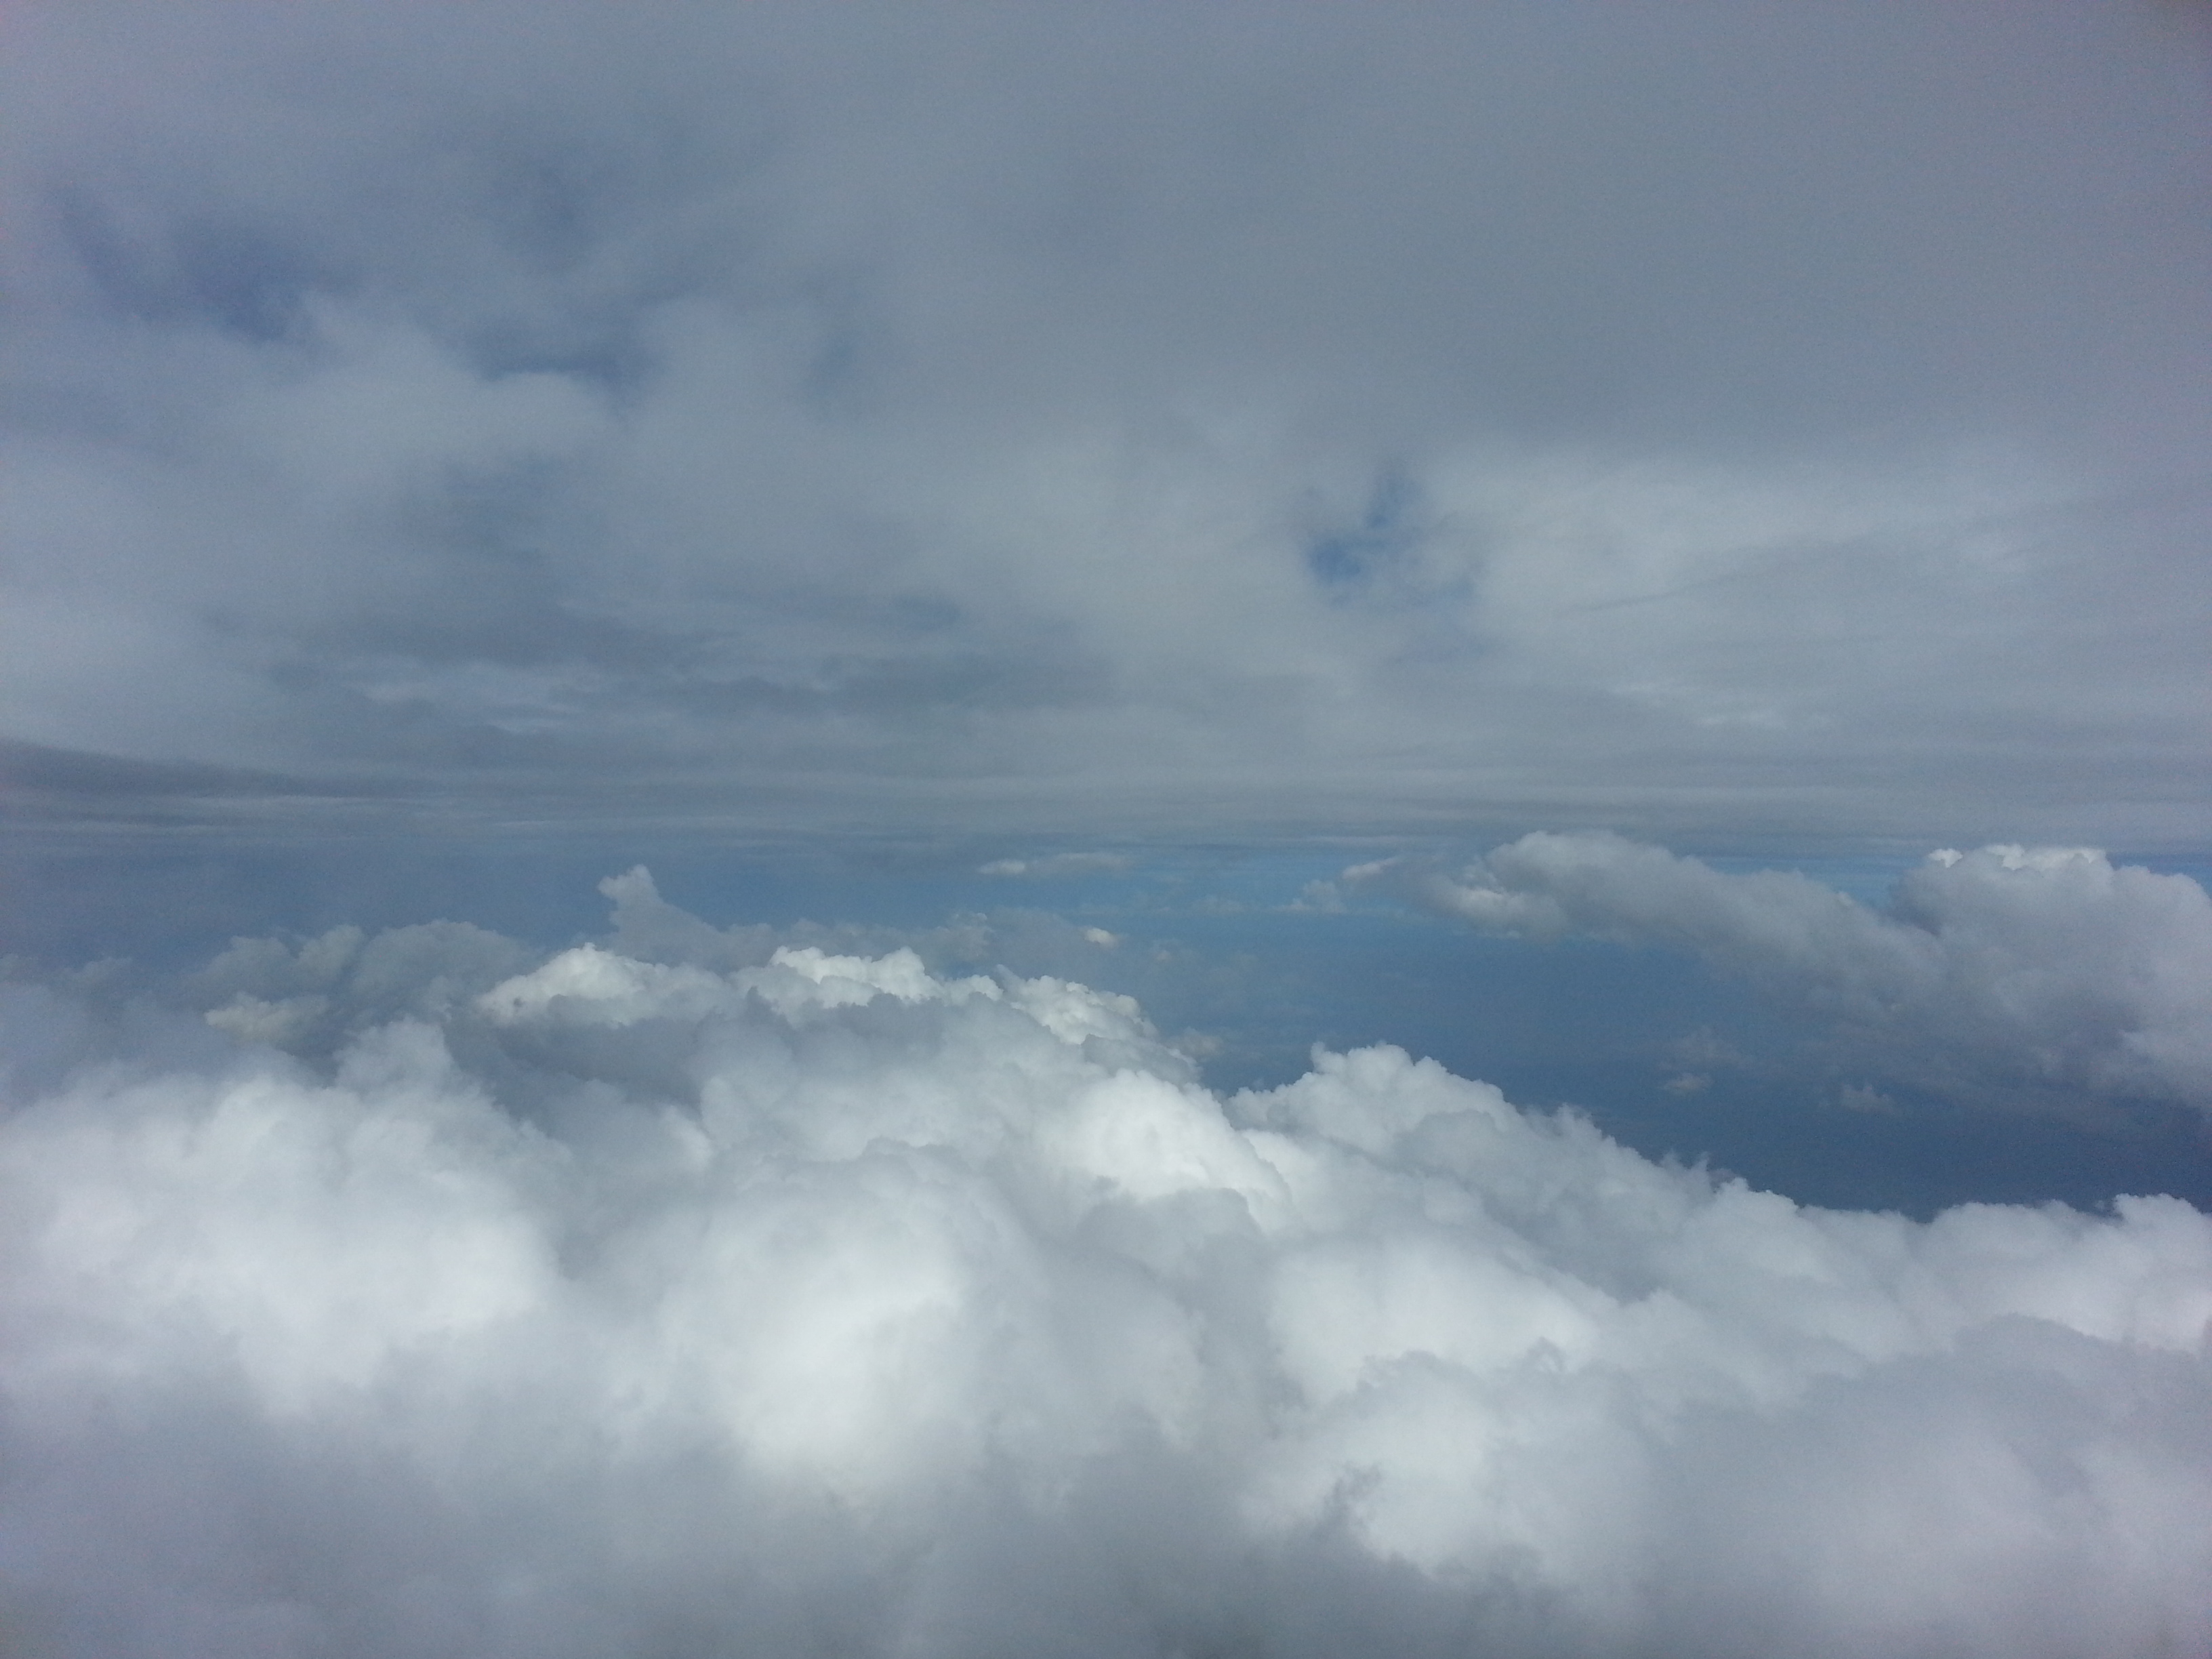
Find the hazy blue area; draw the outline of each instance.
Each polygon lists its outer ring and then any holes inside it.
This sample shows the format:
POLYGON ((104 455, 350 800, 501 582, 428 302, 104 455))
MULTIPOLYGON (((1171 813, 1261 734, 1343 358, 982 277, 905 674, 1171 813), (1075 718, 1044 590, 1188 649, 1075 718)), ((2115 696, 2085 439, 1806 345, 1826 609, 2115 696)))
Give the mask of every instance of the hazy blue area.
MULTIPOLYGON (((1972 1107, 1895 1091, 1881 1110, 1841 1105, 1834 1058, 1809 1059, 1819 1028, 1683 951, 1578 939, 1549 942, 1482 936, 1385 901, 1362 898, 1339 910, 1312 906, 1312 884, 1332 882, 1359 851, 1127 850, 1127 869, 1009 878, 979 875, 979 849, 892 846, 712 851, 638 841, 599 846, 551 840, 351 853, 342 848, 16 852, 8 927, 20 952, 51 969, 124 956, 146 980, 198 967, 240 935, 302 939, 345 924, 375 931, 435 920, 465 921, 549 951, 605 933, 609 907, 597 883, 642 862, 665 899, 714 925, 851 924, 885 942, 969 917, 1014 923, 955 967, 1058 974, 1136 996, 1164 1035, 1196 1042, 1206 1082, 1221 1091, 1279 1085, 1306 1071, 1312 1049, 1389 1043, 1498 1086, 1524 1107, 1572 1107, 1640 1152, 1707 1164, 1806 1202, 1921 1212, 1961 1201, 2101 1203, 2123 1192, 2161 1192, 2212 1205, 2212 1136, 2189 1108, 2144 1101, 2083 1121, 1972 1107), (1018 924, 1038 912, 1115 934, 1116 945, 1071 956, 1059 935, 1040 941, 1018 924)), ((1789 867, 1870 905, 1881 905, 1908 860, 1800 860, 1789 867)), ((1711 861, 1734 874, 1773 865, 1739 857, 1711 861)))

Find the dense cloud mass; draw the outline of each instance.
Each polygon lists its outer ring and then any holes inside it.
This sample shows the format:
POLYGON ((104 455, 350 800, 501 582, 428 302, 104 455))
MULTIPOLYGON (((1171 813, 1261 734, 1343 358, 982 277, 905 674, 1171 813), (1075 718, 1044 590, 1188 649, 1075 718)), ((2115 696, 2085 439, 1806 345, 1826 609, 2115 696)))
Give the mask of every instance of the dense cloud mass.
MULTIPOLYGON (((684 917, 639 872, 613 883, 617 932, 550 957, 453 924, 235 947, 182 991, 208 1018, 116 1012, 79 987, 10 991, 3 1033, 20 1060, 0 1127, 0 1576, 10 1653, 59 1656, 1043 1655, 2143 1656, 2203 1651, 2212 1632, 2212 1219, 2175 1199, 2124 1198, 2108 1213, 1972 1204, 1929 1220, 1820 1210, 1625 1150, 1572 1115, 1544 1116, 1393 1048, 1322 1054, 1288 1087, 1217 1098, 1128 1000, 1055 978, 933 974, 911 949, 867 956, 684 917)), ((1931 867, 1913 888, 1927 915, 2002 917, 2019 871, 2108 884, 2130 873, 1980 854, 1931 867)), ((1649 850, 1527 842, 1490 860, 1511 902, 1585 904, 1528 872, 1649 850)))
POLYGON ((1385 861, 1347 872, 1353 882, 1397 890, 1420 905, 1484 929, 1550 939, 1572 934, 1682 947, 1830 1020, 1863 1072, 1941 1091, 2168 1099, 2212 1110, 2212 900, 2194 879, 2113 863, 2096 849, 1998 847, 1935 853, 1899 882, 1884 911, 1790 872, 1725 874, 1698 860, 1612 835, 1535 833, 1499 848, 1455 877, 1416 861, 1385 861))
POLYGON ((633 823, 800 831, 899 824, 1197 836, 1600 824, 1671 836, 2088 840, 2150 849, 2194 844, 2208 746, 2202 684, 2212 386, 2203 40, 2189 8, 2048 4, 1293 6, 222 3, 33 0, 9 9, 2 248, 14 345, 0 428, 2 762, 17 810, 70 825, 633 823))

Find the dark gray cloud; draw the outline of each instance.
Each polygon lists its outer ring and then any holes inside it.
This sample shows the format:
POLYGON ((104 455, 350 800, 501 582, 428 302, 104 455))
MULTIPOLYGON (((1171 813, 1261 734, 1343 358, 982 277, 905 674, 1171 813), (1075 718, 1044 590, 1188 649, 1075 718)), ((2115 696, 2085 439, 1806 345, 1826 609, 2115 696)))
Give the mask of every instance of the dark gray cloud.
POLYGON ((330 795, 376 789, 481 817, 582 817, 1223 833, 1602 822, 1674 836, 2194 842, 2205 759, 2198 644, 2205 629, 2211 245, 2200 31, 2156 7, 1216 8, 1189 16, 1112 8, 93 6, 20 8, 9 58, 7 276, 19 327, 7 407, 6 706, 11 737, 52 751, 282 774, 330 795))
POLYGON ((203 799, 212 797, 260 797, 301 793, 301 781, 275 775, 189 763, 139 762, 30 744, 0 742, 0 781, 17 811, 92 813, 99 802, 110 800, 146 805, 169 799, 203 799))

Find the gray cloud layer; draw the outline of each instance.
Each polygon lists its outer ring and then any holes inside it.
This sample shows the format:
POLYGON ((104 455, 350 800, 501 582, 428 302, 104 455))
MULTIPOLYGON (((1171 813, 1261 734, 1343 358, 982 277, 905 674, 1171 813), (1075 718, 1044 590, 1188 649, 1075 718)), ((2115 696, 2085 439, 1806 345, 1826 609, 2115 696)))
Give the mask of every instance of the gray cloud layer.
POLYGON ((2133 1096, 2212 1106, 2212 902, 2190 878, 2113 864, 2094 849, 2001 847, 1937 853, 1900 880, 1885 912, 1791 872, 1726 875, 1698 860, 1606 834, 1534 834, 1499 848, 1455 878, 1410 861, 1359 866, 1346 875, 1485 930, 1550 938, 1575 934, 1683 948, 1819 1015, 1834 1027, 1839 1056, 1866 1078, 2016 1103, 2133 1096))
MULTIPOLYGON (((1626 1151, 1577 1119, 1518 1113, 1493 1090, 1383 1048, 1327 1055, 1287 1088, 1218 1099, 1127 1002, 1059 979, 932 975, 911 950, 864 956, 684 917, 636 873, 611 883, 618 933, 549 957, 456 924, 235 947, 193 985, 209 1024, 96 1031, 8 1085, 0 1128, 0 1586, 10 1653, 60 1656, 787 1654, 1279 1654, 2153 1656, 2212 1642, 2212 1220, 2173 1199, 2123 1199, 2111 1213, 1969 1205, 1929 1220, 1817 1210, 1626 1151)), ((69 993, 18 988, 0 1000, 8 1054, 61 1041, 69 993)))
POLYGON ((2208 501, 2206 112, 2192 25, 2172 9, 2014 6, 1119 9, 68 4, 18 8, 7 63, 6 271, 16 337, 3 438, 8 546, 0 663, 9 732, 43 781, 25 804, 65 821, 327 814, 333 799, 518 818, 617 817, 786 827, 900 821, 1234 829, 1595 821, 1700 833, 2081 839, 2142 847, 2200 837, 2208 501))

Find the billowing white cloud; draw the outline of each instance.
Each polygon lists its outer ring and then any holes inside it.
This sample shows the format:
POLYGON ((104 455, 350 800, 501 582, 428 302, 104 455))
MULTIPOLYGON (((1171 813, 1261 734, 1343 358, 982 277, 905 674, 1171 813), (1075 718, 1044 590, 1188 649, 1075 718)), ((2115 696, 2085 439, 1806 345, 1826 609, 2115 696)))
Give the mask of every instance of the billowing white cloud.
POLYGON ((1887 909, 1875 909, 1794 872, 1723 873, 1697 860, 1607 834, 1534 834, 1498 848, 1456 878, 1415 862, 1357 866, 1347 876, 1486 930, 1546 938, 1572 934, 1683 948, 1829 1020, 1862 1070, 1943 1091, 2159 1098, 2212 1109, 2212 898, 2191 878, 2113 863, 2096 849, 1999 847, 1936 852, 1899 880, 1887 909))
MULTIPOLYGON (((2202 1650, 2212 1636, 2212 1219, 2174 1199, 2122 1199, 2110 1212, 1969 1205, 1931 1219, 1822 1211, 1628 1152, 1578 1118, 1518 1112, 1495 1091, 1387 1048, 1327 1054, 1286 1088, 1217 1098, 1127 1000, 1057 979, 932 974, 917 957, 775 942, 737 965, 596 945, 494 966, 501 942, 459 928, 233 956, 191 993, 228 1032, 339 1045, 327 1063, 160 1033, 11 1095, 0 1123, 0 1577, 10 1651, 33 1659, 268 1654, 1285 1654, 2141 1656, 2202 1650), (325 1001, 296 1024, 258 1012, 286 986, 325 1001)), ((2008 878, 2067 870, 1979 855, 1930 868, 1923 902, 2007 927, 2008 878)), ((631 927, 675 922, 637 872, 609 884, 631 927)))

